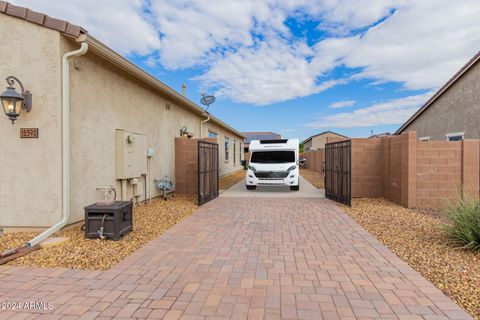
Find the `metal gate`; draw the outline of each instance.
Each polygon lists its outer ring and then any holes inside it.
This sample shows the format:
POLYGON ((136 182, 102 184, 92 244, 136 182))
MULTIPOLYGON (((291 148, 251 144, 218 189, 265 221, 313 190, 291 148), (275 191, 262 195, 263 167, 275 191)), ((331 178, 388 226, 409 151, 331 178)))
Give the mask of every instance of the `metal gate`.
POLYGON ((351 141, 348 140, 325 144, 325 195, 327 198, 351 206, 351 141))
POLYGON ((219 155, 218 144, 204 141, 198 141, 198 205, 201 205, 219 196, 219 155))

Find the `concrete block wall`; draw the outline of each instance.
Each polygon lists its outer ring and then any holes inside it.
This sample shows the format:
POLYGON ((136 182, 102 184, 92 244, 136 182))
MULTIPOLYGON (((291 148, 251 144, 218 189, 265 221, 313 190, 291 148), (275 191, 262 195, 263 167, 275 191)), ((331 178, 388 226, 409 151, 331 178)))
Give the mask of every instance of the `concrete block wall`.
POLYGON ((383 197, 383 163, 382 140, 380 139, 356 138, 358 139, 352 139, 352 175, 351 179, 352 187, 352 195, 355 197, 383 197))
POLYGON ((456 196, 461 189, 462 185, 463 147, 463 142, 431 141, 418 141, 416 157, 417 162, 416 169, 416 198, 417 206, 422 207, 431 207, 440 206, 444 198, 450 198, 456 196))
POLYGON ((307 160, 307 168, 316 172, 323 173, 323 164, 325 160, 325 149, 319 149, 317 150, 309 150, 307 151, 303 154, 307 160))
POLYGON ((415 132, 408 132, 398 136, 393 136, 370 139, 352 139, 352 197, 382 197, 406 207, 440 207, 446 198, 456 197, 462 190, 470 196, 479 198, 480 192, 480 140, 452 141, 417 141, 415 132))
MULTIPOLYGON (((190 139, 185 137, 175 137, 175 194, 193 195, 197 195, 198 189, 198 143, 199 139, 193 138, 190 139)), ((206 138, 200 140, 217 143, 217 138, 206 138)))

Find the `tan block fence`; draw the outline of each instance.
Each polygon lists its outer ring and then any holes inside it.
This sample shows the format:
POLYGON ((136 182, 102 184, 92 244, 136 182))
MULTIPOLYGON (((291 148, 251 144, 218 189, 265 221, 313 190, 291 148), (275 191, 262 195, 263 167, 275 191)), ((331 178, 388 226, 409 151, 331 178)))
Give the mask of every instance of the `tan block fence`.
POLYGON ((306 168, 314 171, 317 172, 323 173, 323 164, 325 160, 325 149, 318 149, 320 150, 308 151, 304 152, 300 157, 302 157, 302 156, 306 158, 306 168))
POLYGON ((352 138, 352 197, 382 197, 406 207, 440 207, 446 198, 453 198, 459 195, 462 189, 467 195, 478 198, 480 190, 480 140, 452 141, 416 141, 416 132, 408 132, 401 135, 376 138, 352 138))
MULTIPOLYGON (((352 138, 352 197, 363 198, 375 198, 382 197, 406 207, 439 207, 443 205, 445 199, 450 199, 459 196, 462 190, 469 196, 478 198, 480 194, 480 140, 450 141, 417 141, 415 132, 408 132, 401 135, 395 135, 376 138, 352 138)), ((313 151, 306 151, 303 155, 307 160, 307 168, 317 172, 323 173, 323 162, 325 158, 325 149, 321 149, 313 151)))

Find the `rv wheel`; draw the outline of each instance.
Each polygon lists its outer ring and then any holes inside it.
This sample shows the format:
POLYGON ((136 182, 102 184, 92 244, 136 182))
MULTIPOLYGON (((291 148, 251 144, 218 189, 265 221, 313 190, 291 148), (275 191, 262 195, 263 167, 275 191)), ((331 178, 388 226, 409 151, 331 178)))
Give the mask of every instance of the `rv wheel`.
POLYGON ((246 185, 247 190, 255 190, 256 188, 256 186, 254 185, 246 185))

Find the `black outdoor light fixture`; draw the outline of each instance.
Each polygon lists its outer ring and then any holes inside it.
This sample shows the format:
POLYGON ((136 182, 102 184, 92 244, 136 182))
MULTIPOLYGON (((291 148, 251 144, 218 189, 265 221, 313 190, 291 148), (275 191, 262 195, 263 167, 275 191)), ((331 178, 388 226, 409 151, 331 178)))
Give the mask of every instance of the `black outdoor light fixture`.
POLYGON ((12 123, 13 125, 23 108, 26 112, 30 112, 32 108, 32 95, 29 91, 24 89, 23 85, 17 78, 13 76, 6 77, 7 85, 7 90, 0 94, 0 100, 5 114, 12 123), (15 82, 20 86, 21 90, 21 95, 16 91, 14 86, 15 82))

